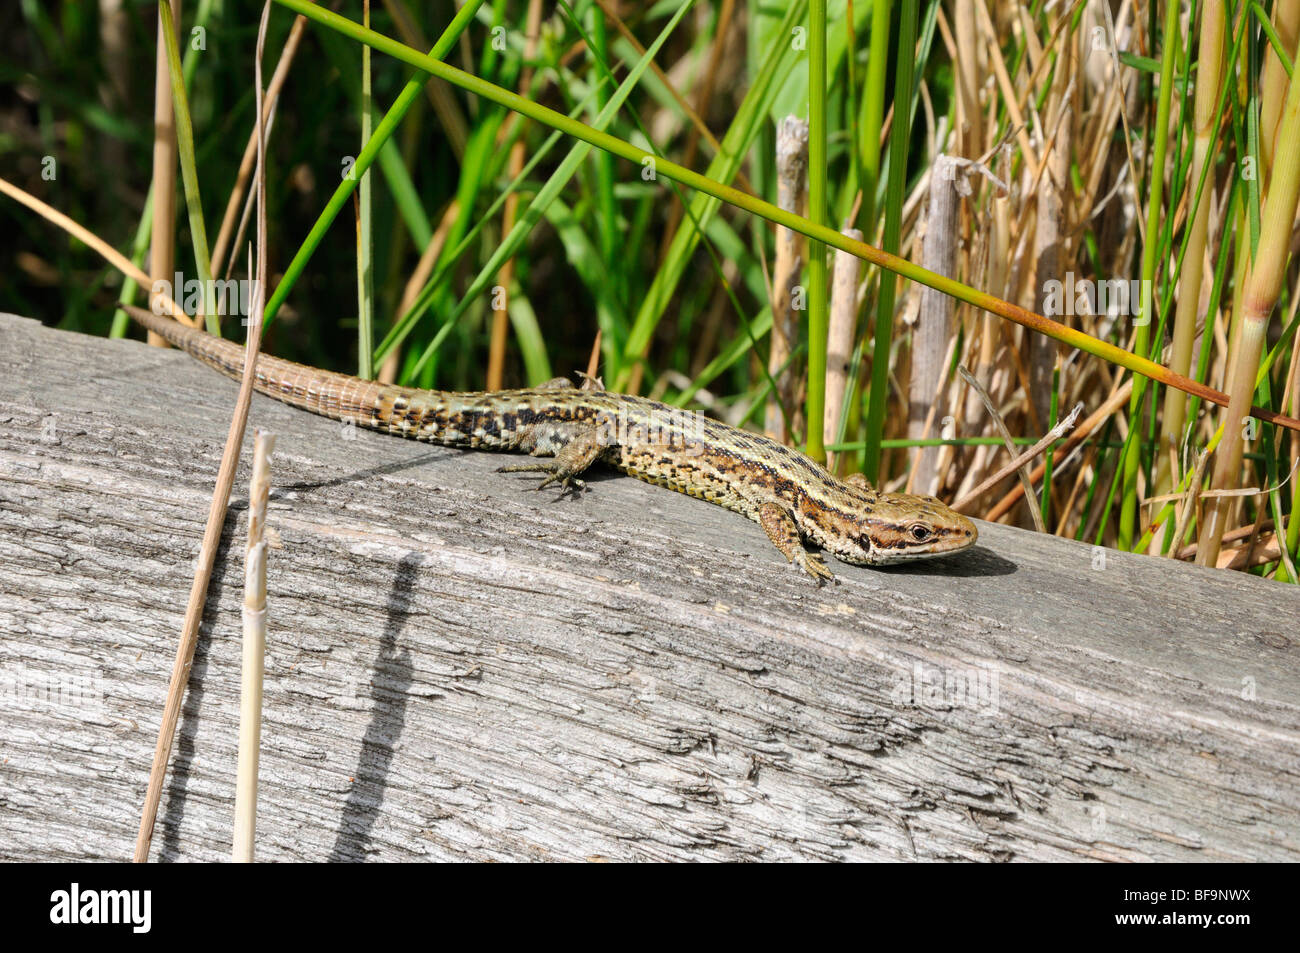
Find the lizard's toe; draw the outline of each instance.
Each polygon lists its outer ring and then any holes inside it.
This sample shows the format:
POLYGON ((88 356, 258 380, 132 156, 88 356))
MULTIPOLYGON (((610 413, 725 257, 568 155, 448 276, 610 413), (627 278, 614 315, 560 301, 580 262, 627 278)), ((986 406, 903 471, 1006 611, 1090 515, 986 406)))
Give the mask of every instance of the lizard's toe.
POLYGON ((800 568, 813 577, 819 586, 829 582, 837 582, 834 575, 826 565, 822 557, 818 554, 805 552, 799 562, 800 568))

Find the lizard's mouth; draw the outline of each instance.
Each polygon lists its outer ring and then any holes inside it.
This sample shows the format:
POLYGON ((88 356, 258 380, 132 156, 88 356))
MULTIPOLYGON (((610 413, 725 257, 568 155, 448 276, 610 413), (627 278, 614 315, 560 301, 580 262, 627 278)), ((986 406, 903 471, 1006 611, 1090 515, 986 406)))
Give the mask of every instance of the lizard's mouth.
POLYGON ((942 558, 958 554, 974 546, 978 539, 978 530, 972 521, 955 514, 959 518, 953 525, 935 530, 934 535, 924 541, 915 541, 904 535, 888 543, 874 547, 871 553, 871 564, 882 565, 942 558))
POLYGON ((879 553, 876 561, 876 565, 884 565, 915 561, 939 559, 956 555, 972 547, 976 540, 972 538, 968 540, 954 541, 931 547, 912 549, 901 549, 879 553))
POLYGON ((973 533, 969 538, 963 536, 954 540, 937 541, 928 545, 907 548, 901 547, 890 549, 874 549, 868 553, 857 552, 840 554, 830 551, 840 562, 851 565, 868 566, 877 566, 940 559, 956 555, 972 547, 976 541, 976 537, 973 533))

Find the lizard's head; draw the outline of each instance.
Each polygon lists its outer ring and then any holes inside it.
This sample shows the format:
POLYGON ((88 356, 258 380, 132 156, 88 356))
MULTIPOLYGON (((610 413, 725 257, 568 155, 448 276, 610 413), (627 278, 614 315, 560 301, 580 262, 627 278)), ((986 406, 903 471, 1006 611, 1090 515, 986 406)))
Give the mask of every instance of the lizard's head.
POLYGON ((856 503, 850 513, 839 512, 832 514, 833 525, 824 546, 840 561, 857 565, 879 565, 946 556, 970 548, 977 541, 978 531, 974 523, 933 497, 880 493, 853 487, 851 493, 856 503))

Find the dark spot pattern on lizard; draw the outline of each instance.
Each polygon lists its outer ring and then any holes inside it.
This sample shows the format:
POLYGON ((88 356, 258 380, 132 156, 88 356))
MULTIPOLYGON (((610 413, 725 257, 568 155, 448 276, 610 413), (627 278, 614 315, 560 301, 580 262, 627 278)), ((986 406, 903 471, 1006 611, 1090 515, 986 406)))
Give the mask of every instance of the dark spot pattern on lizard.
MULTIPOLYGON (((543 483, 558 482, 567 490, 582 484, 575 478, 592 463, 603 460, 637 478, 724 506, 759 523, 782 554, 820 582, 832 577, 820 558, 802 549, 804 539, 821 546, 845 563, 864 565, 945 555, 970 547, 979 536, 973 523, 932 498, 883 493, 837 478, 799 452, 759 434, 750 433, 640 397, 612 393, 559 380, 535 389, 465 393, 425 391, 368 381, 260 355, 254 380, 259 391, 310 411, 394 434, 451 446, 523 451, 555 460, 516 468, 551 472, 543 483)), ((220 372, 239 379, 244 365, 243 347, 132 306, 131 318, 220 372)))

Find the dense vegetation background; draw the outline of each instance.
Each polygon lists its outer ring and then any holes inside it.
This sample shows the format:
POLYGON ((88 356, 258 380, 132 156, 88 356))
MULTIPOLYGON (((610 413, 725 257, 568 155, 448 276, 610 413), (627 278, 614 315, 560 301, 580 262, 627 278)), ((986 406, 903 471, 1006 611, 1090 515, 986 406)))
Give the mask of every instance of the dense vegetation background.
MULTIPOLYGON (((663 3, 493 1, 474 4, 340 1, 321 5, 423 52, 463 13, 444 62, 589 125, 638 66, 643 70, 604 130, 614 137, 818 221, 860 229, 866 241, 955 278, 964 298, 925 299, 921 287, 869 265, 819 301, 820 251, 768 221, 595 149, 565 178, 573 137, 438 78, 422 88, 369 172, 371 199, 350 198, 318 240, 306 239, 366 139, 417 71, 378 52, 366 66, 361 42, 321 23, 296 23, 294 3, 272 4, 263 62, 268 82, 292 34, 300 34, 275 111, 266 170, 271 287, 306 246, 311 258, 268 330, 265 350, 306 363, 430 387, 520 386, 588 366, 594 346, 607 385, 647 393, 803 444, 841 473, 862 469, 879 485, 936 493, 974 515, 1020 522, 1089 541, 1192 558, 1237 567, 1295 580, 1295 438, 1259 419, 1219 430, 1229 415, 1116 367, 1091 341, 1111 342, 1263 408, 1296 415, 1295 272, 1288 259, 1295 213, 1291 70, 1300 24, 1300 3, 973 0, 663 3), (1072 436, 1030 464, 1031 503, 1014 475, 983 485, 1009 458, 996 416, 1019 444, 1033 443, 1080 402, 1072 436), (787 115, 811 121, 807 183, 783 198, 777 130, 787 115), (981 292, 1054 318, 1085 335, 1068 347, 971 306, 981 292), (1061 310, 1060 284, 1133 280, 1137 300, 1061 310), (485 267, 519 220, 530 222, 508 265, 485 267), (939 195, 933 169, 943 168, 953 194, 939 195), (359 297, 358 256, 373 263, 359 297), (816 25, 827 20, 823 75, 816 25), (1215 495, 1244 485, 1268 493, 1215 495), (658 41, 650 69, 641 54, 658 41)), ((0 173, 149 267, 159 4, 126 0, 52 3, 24 0, 0 6, 0 173)), ((240 0, 187 0, 178 6, 199 205, 188 206, 176 178, 173 259, 187 279, 246 201, 236 181, 255 118, 253 64, 261 5, 240 0), (207 232, 196 246, 194 215, 207 232)), ((125 333, 122 277, 94 253, 18 203, 0 200, 0 308, 87 333, 125 333)), ((227 239, 222 264, 243 277, 248 239, 227 239)))

